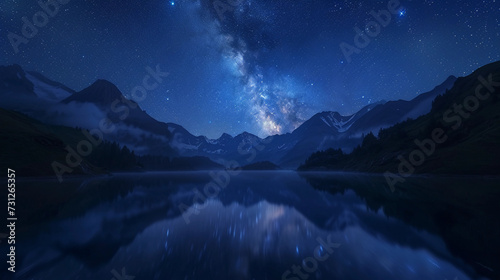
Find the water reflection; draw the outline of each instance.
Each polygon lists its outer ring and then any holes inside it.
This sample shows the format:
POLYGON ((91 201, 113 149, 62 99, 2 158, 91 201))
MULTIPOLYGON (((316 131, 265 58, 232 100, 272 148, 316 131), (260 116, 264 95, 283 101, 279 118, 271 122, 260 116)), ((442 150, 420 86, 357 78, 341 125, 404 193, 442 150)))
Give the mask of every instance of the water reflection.
MULTIPOLYGON (((498 181, 492 180, 474 181, 475 187, 484 188, 482 192, 469 191, 463 199, 460 186, 454 185, 453 192, 444 197, 443 181, 431 178, 415 179, 408 186, 393 193, 385 187, 381 178, 340 174, 333 175, 315 174, 300 176, 293 172, 245 172, 231 180, 231 184, 215 198, 200 206, 192 205, 194 188, 200 188, 211 179, 206 173, 176 174, 125 175, 83 182, 76 181, 65 187, 71 191, 50 206, 54 215, 45 216, 32 226, 25 225, 20 235, 18 279, 111 279, 113 270, 121 272, 123 268, 136 279, 281 279, 287 269, 291 272, 284 279, 372 279, 479 279, 476 270, 491 278, 495 277, 495 250, 497 236, 487 233, 478 212, 486 210, 495 211, 496 204, 489 204, 499 194, 492 188, 498 181), (303 269, 304 259, 314 257, 314 251, 319 245, 323 257, 332 242, 341 244, 310 273, 303 269), (187 225, 178 207, 180 203, 199 208, 199 214, 191 216, 191 222, 187 225), (468 232, 461 232, 462 228, 470 225, 475 220, 475 230, 482 241, 468 240, 468 232), (483 206, 476 205, 474 201, 481 193, 490 197, 481 199, 483 206), (480 242, 488 242, 490 250, 476 246, 480 242), (479 269, 475 262, 488 268, 479 269), (465 241, 473 244, 455 244, 465 241)), ((48 190, 54 187, 48 182, 35 187, 48 190)), ((498 229, 497 223, 489 220, 489 230, 498 229)), ((35 188, 26 181, 26 189, 35 188)), ((34 213, 25 213, 26 218, 34 213)), ((461 185, 467 180, 460 179, 461 185)))

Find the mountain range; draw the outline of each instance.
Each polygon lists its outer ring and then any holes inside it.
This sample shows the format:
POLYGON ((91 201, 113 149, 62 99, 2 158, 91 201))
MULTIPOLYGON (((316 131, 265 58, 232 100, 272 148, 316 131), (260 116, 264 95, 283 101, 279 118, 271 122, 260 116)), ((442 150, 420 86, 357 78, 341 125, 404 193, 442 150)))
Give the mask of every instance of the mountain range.
POLYGON ((195 136, 179 124, 161 122, 151 117, 135 102, 126 98, 114 84, 105 80, 98 80, 88 87, 78 92, 73 90, 62 84, 51 80, 36 72, 25 71, 18 65, 0 66, 0 107, 22 113, 45 124, 83 128, 92 131, 100 130, 107 141, 115 141, 130 148, 138 155, 157 155, 169 157, 207 157, 216 162, 223 163, 232 160, 244 165, 261 162, 269 162, 284 168, 295 168, 302 164, 313 152, 335 148, 339 148, 348 153, 362 143, 364 136, 371 132, 377 134, 380 129, 384 129, 409 119, 415 119, 430 112, 433 100, 453 87, 458 78, 451 76, 430 91, 419 95, 412 100, 382 101, 368 105, 352 115, 344 116, 336 112, 327 111, 316 114, 306 121, 291 133, 260 138, 247 132, 234 136, 224 133, 217 139, 210 139, 204 136, 195 136))
POLYGON ((453 87, 434 99, 431 105, 430 112, 415 119, 410 119, 380 131, 378 135, 368 134, 363 140, 362 144, 351 153, 347 154, 340 150, 332 149, 315 153, 298 169, 303 170, 328 170, 385 173, 391 182, 403 182, 405 177, 415 173, 434 174, 490 175, 499 174, 500 166, 498 159, 500 152, 500 86, 500 61, 483 66, 465 77, 458 78, 453 87))

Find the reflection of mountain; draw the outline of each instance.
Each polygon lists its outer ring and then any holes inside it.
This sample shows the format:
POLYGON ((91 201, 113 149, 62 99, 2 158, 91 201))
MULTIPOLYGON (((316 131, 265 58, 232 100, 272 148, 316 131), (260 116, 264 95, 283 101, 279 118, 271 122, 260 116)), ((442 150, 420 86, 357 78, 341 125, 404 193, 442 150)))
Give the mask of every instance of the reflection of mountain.
POLYGON ((433 90, 423 94, 410 101, 381 102, 369 105, 350 116, 342 116, 335 112, 323 112, 315 115, 291 133, 262 139, 246 132, 233 137, 225 133, 219 139, 209 139, 203 136, 194 136, 181 126, 176 124, 159 122, 151 117, 136 103, 124 97, 116 86, 106 80, 99 80, 81 91, 76 92, 61 84, 50 80, 37 72, 26 72, 19 66, 0 66, 0 106, 6 109, 17 111, 48 124, 104 130, 112 126, 112 130, 104 133, 107 140, 117 142, 128 147, 139 155, 184 156, 205 156, 217 161, 222 160, 236 160, 242 165, 258 162, 268 161, 284 167, 296 167, 306 159, 312 152, 329 148, 341 148, 349 152, 360 143, 363 135, 371 131, 376 132, 380 129, 411 118, 415 118, 429 111, 432 100, 454 84, 456 77, 451 77, 433 90))
MULTIPOLYGON (((185 272, 190 267, 203 268, 203 264, 193 264, 193 260, 200 260, 224 258, 225 254, 211 254, 222 251, 232 258, 228 263, 238 260, 258 266, 263 260, 274 259, 273 268, 255 270, 281 273, 311 254, 308 250, 317 246, 316 237, 325 237, 329 231, 342 245, 334 262, 339 265, 325 270, 334 275, 341 275, 334 267, 351 267, 345 272, 352 276, 367 269, 366 262, 378 267, 377 262, 369 261, 372 252, 377 260, 383 254, 390 259, 404 258, 418 271, 426 271, 415 266, 424 258, 421 252, 430 252, 441 267, 441 273, 450 272, 445 269, 449 262, 473 276, 474 272, 467 270, 467 266, 452 257, 442 245, 439 237, 443 238, 453 254, 461 257, 483 274, 490 275, 476 263, 496 269, 499 244, 495 241, 499 228, 493 216, 498 213, 496 181, 482 180, 476 190, 469 190, 470 181, 462 179, 439 181, 431 179, 408 181, 410 188, 391 193, 382 177, 343 175, 327 177, 305 177, 313 186, 327 192, 313 190, 295 172, 274 172, 246 172, 231 178, 230 184, 203 207, 197 206, 201 213, 189 216, 190 224, 186 224, 179 209, 181 202, 193 208, 194 186, 201 191, 211 179, 207 173, 175 174, 134 174, 105 179, 91 180, 81 185, 77 181, 64 183, 59 192, 47 191, 53 185, 49 182, 26 187, 22 196, 39 203, 44 209, 25 209, 20 215, 26 223, 43 223, 31 228, 37 232, 41 228, 53 229, 43 235, 46 246, 36 250, 24 239, 26 255, 33 260, 51 250, 53 257, 51 266, 65 271, 58 260, 73 256, 87 267, 98 269, 111 263, 117 264, 117 259, 127 262, 127 253, 132 247, 136 256, 147 262, 157 263, 165 258, 169 264, 159 263, 164 273, 185 272), (65 228, 64 237, 56 229, 61 227, 65 228), (43 226, 49 221, 53 227, 43 226), (297 247, 302 255, 296 255, 297 247), (486 194, 490 201, 481 197, 486 194)), ((30 272, 43 271, 47 264, 29 262, 35 268, 30 272)), ((379 276, 388 273, 385 269, 371 279, 388 279, 379 276)), ((151 276, 146 268, 143 276, 151 276)), ((361 280, 367 277, 363 274, 359 274, 361 280)))
MULTIPOLYGON (((397 156, 403 156, 407 166, 411 163, 415 169, 415 173, 466 174, 499 174, 500 164, 498 160, 500 153, 500 109, 499 96, 500 88, 496 87, 496 92, 492 92, 495 81, 500 81, 500 62, 496 62, 479 69, 467 77, 458 79, 453 87, 443 95, 436 98, 429 113, 417 119, 407 121, 381 131, 377 139, 372 135, 368 135, 364 140, 363 145, 348 156, 339 155, 338 151, 329 151, 313 155, 301 169, 319 169, 352 170, 375 172, 391 171, 398 174, 398 166, 402 162, 397 156), (489 84, 486 80, 481 80, 480 76, 484 79, 493 79, 493 83, 489 84), (479 98, 475 96, 479 93, 482 96, 489 96, 479 98), (423 158, 425 162, 420 162, 423 158)), ((399 170, 408 170, 412 167, 406 167, 399 170)))
MULTIPOLYGON (((500 194, 498 187, 498 179, 466 178, 412 178, 403 187, 392 193, 386 183, 384 178, 362 175, 358 177, 352 176, 337 176, 308 173, 303 175, 314 188, 334 194, 343 193, 352 190, 365 201, 367 207, 374 211, 382 210, 384 214, 402 221, 419 229, 441 236, 451 252, 464 260, 482 274, 497 280, 500 275, 500 241, 498 237, 500 233, 500 224, 497 216, 500 211, 498 201, 500 194)), ((409 238, 405 235, 402 239, 409 238)))

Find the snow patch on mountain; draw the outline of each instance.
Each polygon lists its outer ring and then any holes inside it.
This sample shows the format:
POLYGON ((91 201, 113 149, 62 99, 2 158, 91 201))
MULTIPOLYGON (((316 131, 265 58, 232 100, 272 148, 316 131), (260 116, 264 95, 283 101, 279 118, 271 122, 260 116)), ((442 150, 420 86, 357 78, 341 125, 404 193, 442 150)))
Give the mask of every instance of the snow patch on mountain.
POLYGON ((340 133, 346 132, 354 123, 355 122, 350 123, 354 118, 357 114, 352 115, 348 120, 339 120, 335 117, 333 113, 330 113, 326 118, 325 120, 325 117, 321 117, 321 120, 327 125, 334 128, 340 133))
POLYGON ((206 142, 209 144, 216 145, 220 144, 219 143, 219 140, 217 139, 210 139, 206 137, 204 137, 206 142))
MULTIPOLYGON (((33 83, 34 87, 34 93, 40 98, 49 101, 54 102, 58 102, 70 96, 72 94, 64 89, 56 86, 50 85, 41 81, 34 76, 27 72, 26 71, 25 75, 28 80, 33 83)), ((18 74, 19 79, 20 74, 18 74)))

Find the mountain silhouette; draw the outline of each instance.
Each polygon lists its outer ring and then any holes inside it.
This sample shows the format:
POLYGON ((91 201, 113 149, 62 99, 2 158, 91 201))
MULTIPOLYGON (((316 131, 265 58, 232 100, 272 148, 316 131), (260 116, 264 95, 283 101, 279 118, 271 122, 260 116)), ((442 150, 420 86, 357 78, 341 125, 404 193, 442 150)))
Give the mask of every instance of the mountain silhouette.
POLYGON ((500 87, 492 87, 500 82, 500 61, 482 67, 466 77, 458 78, 453 87, 434 99, 430 112, 416 119, 410 119, 380 131, 377 138, 374 134, 368 134, 360 145, 351 154, 345 154, 341 151, 332 149, 312 154, 299 169, 304 170, 342 170, 372 172, 389 172, 401 180, 402 175, 406 176, 410 173, 461 174, 499 174, 500 164, 498 160, 500 149, 498 142, 500 138, 500 104, 499 99, 500 87))

